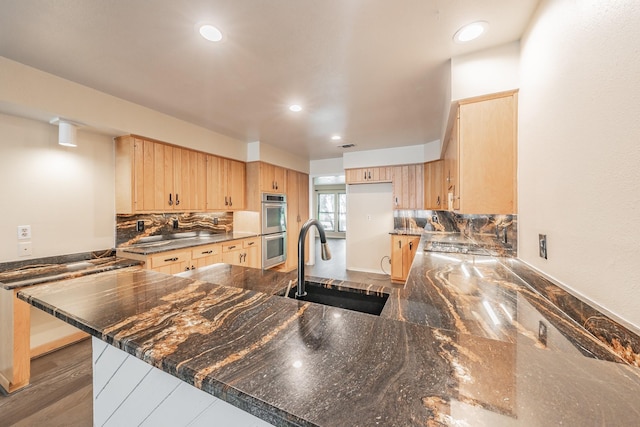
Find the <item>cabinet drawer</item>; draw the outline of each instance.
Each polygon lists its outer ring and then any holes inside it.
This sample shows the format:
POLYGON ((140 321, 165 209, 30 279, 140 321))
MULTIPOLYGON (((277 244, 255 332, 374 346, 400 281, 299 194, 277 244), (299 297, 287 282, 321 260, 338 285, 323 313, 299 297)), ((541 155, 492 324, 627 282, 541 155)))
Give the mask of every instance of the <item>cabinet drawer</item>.
POLYGON ((241 240, 238 240, 225 244, 222 245, 222 252, 225 253, 234 251, 239 250, 243 247, 243 244, 241 240))
POLYGON ((259 246, 260 242, 260 238, 253 238, 249 239, 246 239, 242 241, 242 244, 243 248, 248 248, 255 247, 259 246))
POLYGON ((202 246, 192 249, 191 254, 191 259, 199 259, 205 257, 217 255, 221 253, 221 246, 219 243, 214 245, 210 245, 202 246))
POLYGON ((190 258, 190 253, 186 251, 181 252, 172 252, 162 253, 151 257, 151 268, 156 268, 180 262, 188 262, 190 258))

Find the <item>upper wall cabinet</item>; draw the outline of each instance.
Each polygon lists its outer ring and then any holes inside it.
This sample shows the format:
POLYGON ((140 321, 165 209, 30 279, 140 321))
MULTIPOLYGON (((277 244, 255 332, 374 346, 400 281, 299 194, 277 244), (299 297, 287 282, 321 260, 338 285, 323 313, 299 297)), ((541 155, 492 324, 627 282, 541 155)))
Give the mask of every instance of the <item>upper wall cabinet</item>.
POLYGON ((246 205, 246 172, 245 163, 238 161, 219 157, 211 155, 206 155, 206 180, 208 184, 206 194, 206 210, 223 210, 227 211, 238 210, 244 210, 246 205))
POLYGON ((206 163, 205 154, 134 136, 128 135, 116 139, 116 213, 160 212, 171 211, 201 211, 205 209, 206 195, 206 163))
POLYGON ((460 101, 452 125, 444 155, 444 192, 447 196, 445 207, 467 214, 510 214, 517 213, 517 184, 516 180, 517 150, 517 92, 512 91, 460 101))
POLYGON ((437 160, 435 161, 424 163, 424 209, 431 210, 444 210, 446 205, 443 191, 444 187, 443 182, 444 160, 437 160))
POLYGON ((419 164, 395 166, 393 168, 393 209, 424 209, 424 204, 423 199, 424 195, 423 184, 424 163, 419 164))
POLYGON ((349 184, 376 183, 381 182, 392 182, 392 167, 371 167, 367 168, 345 169, 345 175, 346 183, 349 184))
POLYGON ((284 194, 286 191, 286 170, 285 168, 262 162, 259 162, 260 178, 260 192, 280 193, 284 194))

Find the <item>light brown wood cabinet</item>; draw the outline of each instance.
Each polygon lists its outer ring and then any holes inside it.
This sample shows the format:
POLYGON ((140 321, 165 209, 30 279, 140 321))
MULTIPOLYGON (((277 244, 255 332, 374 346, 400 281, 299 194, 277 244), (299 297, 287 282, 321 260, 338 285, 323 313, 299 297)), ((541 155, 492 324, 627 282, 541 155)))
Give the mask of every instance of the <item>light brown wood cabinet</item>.
POLYGON ((347 184, 375 183, 382 182, 392 182, 392 167, 372 167, 368 168, 345 169, 345 180, 347 184))
POLYGON ((190 250, 184 248, 183 250, 169 251, 161 253, 148 257, 147 268, 155 271, 167 274, 176 274, 191 269, 191 255, 190 250))
MULTIPOLYGON (((299 233, 303 225, 309 218, 309 178, 308 174, 303 173, 291 170, 287 170, 287 260, 280 270, 289 271, 297 268, 298 259, 297 246, 299 233)), ((308 260, 308 239, 305 248, 305 256, 308 260)))
POLYGON ((446 206, 446 201, 443 196, 444 185, 443 181, 444 173, 444 160, 438 160, 436 161, 428 162, 424 164, 424 209, 429 210, 443 210, 446 206))
POLYGON ((423 200, 424 196, 424 192, 423 188, 424 182, 423 176, 424 172, 424 164, 420 164, 402 165, 393 167, 393 209, 424 209, 424 204, 423 200))
POLYGON ((446 208, 468 214, 510 214, 517 213, 517 173, 517 92, 507 92, 459 101, 444 154, 444 194, 447 199, 446 208))
POLYGON ((405 282, 407 278, 420 241, 420 236, 400 235, 391 235, 391 280, 395 282, 405 282))
POLYGON ((197 268, 203 267, 217 263, 222 262, 222 244, 213 244, 211 245, 197 246, 191 250, 191 266, 197 268))
POLYGON ((286 169, 278 166, 263 162, 259 162, 260 184, 260 191, 268 193, 279 193, 283 194, 286 193, 286 169))
POLYGON ((245 163, 238 161, 211 155, 207 155, 206 160, 206 179, 208 184, 206 195, 206 206, 207 210, 221 210, 228 211, 245 209, 246 203, 246 174, 245 163))
POLYGON ((222 245, 222 262, 229 264, 254 268, 261 268, 261 240, 260 236, 255 238, 251 238, 233 241, 222 245))
POLYGON ((206 165, 205 154, 132 135, 116 138, 116 213, 127 213, 179 211, 201 211, 205 210, 206 194, 206 165))

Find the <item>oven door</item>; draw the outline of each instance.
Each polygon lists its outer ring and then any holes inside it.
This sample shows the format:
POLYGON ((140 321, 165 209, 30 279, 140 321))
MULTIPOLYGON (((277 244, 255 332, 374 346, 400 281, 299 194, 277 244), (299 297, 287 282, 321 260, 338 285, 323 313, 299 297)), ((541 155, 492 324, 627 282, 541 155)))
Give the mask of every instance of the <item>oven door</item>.
POLYGON ((262 268, 267 269, 285 262, 287 254, 287 245, 286 232, 279 233, 262 236, 262 268))
POLYGON ((281 233, 286 231, 286 203, 262 203, 262 234, 268 234, 281 233))

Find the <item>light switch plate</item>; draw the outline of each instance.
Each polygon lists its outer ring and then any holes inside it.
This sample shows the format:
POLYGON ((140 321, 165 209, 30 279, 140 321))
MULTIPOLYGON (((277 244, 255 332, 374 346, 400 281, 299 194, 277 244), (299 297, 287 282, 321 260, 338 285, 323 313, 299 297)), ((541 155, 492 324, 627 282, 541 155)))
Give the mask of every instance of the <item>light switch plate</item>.
POLYGON ((27 240, 31 238, 31 229, 30 225, 21 225, 17 227, 17 234, 18 240, 27 240))

